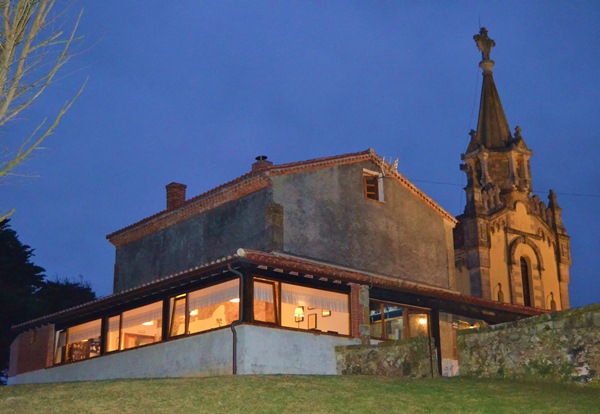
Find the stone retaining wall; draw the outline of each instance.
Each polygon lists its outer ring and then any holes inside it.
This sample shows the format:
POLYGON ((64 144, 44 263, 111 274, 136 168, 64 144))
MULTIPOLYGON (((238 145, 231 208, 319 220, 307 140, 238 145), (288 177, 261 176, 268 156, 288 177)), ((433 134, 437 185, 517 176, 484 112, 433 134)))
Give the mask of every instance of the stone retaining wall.
POLYGON ((412 338, 398 342, 382 342, 377 345, 363 345, 341 346, 336 347, 336 353, 337 373, 344 375, 380 375, 410 378, 429 378, 438 376, 437 359, 435 349, 430 343, 429 338, 412 338))
POLYGON ((519 321, 471 330, 458 331, 458 340, 460 375, 493 378, 525 378, 529 379, 600 384, 600 303, 592 305, 526 319, 519 321))

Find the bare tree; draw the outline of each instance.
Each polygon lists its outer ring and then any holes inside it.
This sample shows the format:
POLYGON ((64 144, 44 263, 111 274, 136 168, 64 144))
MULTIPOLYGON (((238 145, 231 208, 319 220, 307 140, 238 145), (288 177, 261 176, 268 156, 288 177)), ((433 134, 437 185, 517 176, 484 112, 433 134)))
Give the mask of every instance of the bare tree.
MULTIPOLYGON (((64 13, 54 11, 55 0, 0 0, 0 10, 2 14, 0 29, 0 129, 18 119, 20 114, 32 105, 53 81, 57 73, 69 60, 71 56, 70 50, 74 41, 81 14, 77 18, 72 28, 66 33, 60 29, 59 17, 64 17, 64 13)), ((46 117, 34 127, 29 135, 18 139, 16 148, 6 148, 0 166, 0 179, 8 174, 28 157, 55 129, 63 116, 67 112, 83 90, 83 85, 72 100, 66 101, 50 123, 46 117)), ((0 222, 14 211, 0 215, 0 222)), ((0 134, 0 142, 4 139, 0 134)))

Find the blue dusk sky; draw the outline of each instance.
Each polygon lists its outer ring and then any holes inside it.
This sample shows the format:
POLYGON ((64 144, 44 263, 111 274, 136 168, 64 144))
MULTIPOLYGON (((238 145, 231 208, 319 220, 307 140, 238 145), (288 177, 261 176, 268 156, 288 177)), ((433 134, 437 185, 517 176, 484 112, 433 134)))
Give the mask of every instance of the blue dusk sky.
POLYGON ((44 267, 49 277, 84 277, 100 296, 111 294, 115 249, 104 236, 165 209, 165 185, 174 181, 186 184, 189 198, 248 172, 256 155, 266 155, 277 164, 372 149, 385 158, 399 159, 399 171, 455 216, 463 212, 465 176, 458 168, 472 128, 476 128, 482 76, 478 65, 481 58, 472 37, 484 25, 497 45, 492 51, 494 77, 511 130, 518 124, 533 155, 531 159, 533 190, 546 202, 549 189, 556 191, 572 246, 571 303, 573 307, 600 301, 599 277, 600 129, 600 82, 598 74, 600 31, 600 4, 592 1, 415 2, 401 1, 271 1, 79 0, 66 14, 71 21, 84 8, 75 55, 56 82, 26 115, 3 130, 3 136, 22 137, 45 116, 52 117, 89 76, 85 90, 56 131, 33 157, 0 184, 2 210, 17 209, 10 219, 22 242, 35 248, 34 262, 44 267))

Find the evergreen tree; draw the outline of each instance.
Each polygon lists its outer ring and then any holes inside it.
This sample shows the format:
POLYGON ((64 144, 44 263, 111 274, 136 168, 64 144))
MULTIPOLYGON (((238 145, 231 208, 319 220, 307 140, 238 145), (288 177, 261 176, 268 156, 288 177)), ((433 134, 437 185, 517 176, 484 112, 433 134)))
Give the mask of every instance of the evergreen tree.
POLYGON ((85 282, 81 279, 80 281, 73 281, 67 278, 61 279, 57 278, 56 280, 45 280, 41 287, 35 294, 37 307, 36 312, 39 316, 50 314, 65 309, 76 306, 83 303, 95 300, 96 296, 89 283, 85 282))
POLYGON ((30 259, 33 255, 33 250, 30 246, 24 245, 20 242, 15 231, 9 228, 9 220, 5 220, 0 223, 0 370, 6 369, 8 365, 10 344, 14 338, 10 331, 11 326, 31 319, 36 314, 35 298, 34 294, 42 286, 45 269, 32 263, 30 259))
POLYGON ((14 339, 15 335, 11 333, 11 326, 96 299, 96 295, 89 284, 82 281, 72 281, 68 278, 52 280, 44 280, 44 269, 32 263, 33 249, 29 246, 22 244, 19 240, 16 232, 9 227, 9 220, 0 221, 0 386, 6 376, 9 361, 10 345, 14 339))

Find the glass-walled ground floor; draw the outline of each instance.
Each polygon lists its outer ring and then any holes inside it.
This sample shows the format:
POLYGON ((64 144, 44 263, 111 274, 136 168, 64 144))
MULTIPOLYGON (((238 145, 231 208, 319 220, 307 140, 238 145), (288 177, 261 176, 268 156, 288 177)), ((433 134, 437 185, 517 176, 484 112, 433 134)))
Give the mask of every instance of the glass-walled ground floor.
POLYGON ((252 313, 244 317, 243 322, 262 324, 289 329, 302 330, 346 336, 350 336, 350 315, 349 292, 332 291, 293 284, 262 277, 251 277, 250 295, 240 290, 240 280, 236 279, 164 297, 140 306, 132 306, 118 312, 107 311, 101 317, 81 323, 68 326, 57 325, 54 341, 53 366, 89 359, 104 355, 215 330, 224 327, 230 327, 234 321, 241 321, 244 297, 250 297, 253 305, 244 307, 252 313))
POLYGON ((462 329, 473 329, 485 322, 496 323, 521 317, 506 306, 478 299, 472 304, 459 295, 444 292, 451 300, 390 287, 386 288, 314 275, 288 271, 265 265, 242 265, 236 269, 223 265, 114 295, 17 326, 20 332, 11 346, 11 377, 56 366, 51 372, 75 372, 106 364, 106 379, 118 371, 124 378, 130 375, 121 364, 129 368, 144 359, 137 375, 144 376, 143 366, 149 366, 157 376, 162 372, 179 373, 177 366, 186 365, 185 355, 194 355, 195 366, 180 372, 186 375, 198 372, 215 375, 231 372, 237 363, 236 347, 239 342, 244 356, 238 360, 249 365, 239 369, 250 373, 263 373, 259 367, 268 366, 268 373, 316 373, 324 361, 333 364, 322 372, 335 373, 335 347, 342 345, 376 345, 383 341, 399 341, 423 338, 411 342, 428 344, 432 361, 438 360, 438 371, 455 375, 458 364, 457 332, 462 329), (317 348, 330 358, 315 364, 312 353, 317 348), (297 365, 288 371, 291 348, 297 365), (253 353, 258 357, 253 363, 247 356, 253 353), (138 349, 131 357, 125 353, 138 349))
MULTIPOLYGON (((350 292, 328 290, 295 284, 259 276, 248 278, 252 286, 246 288, 251 294, 245 294, 240 288, 240 279, 234 279, 196 289, 166 296, 140 306, 132 306, 117 312, 106 311, 104 315, 92 320, 68 326, 56 326, 52 362, 56 365, 78 361, 210 331, 224 327, 230 327, 234 321, 240 321, 289 329, 309 331, 344 336, 352 336, 350 292), (244 307, 243 297, 250 298, 252 305, 244 307), (242 318, 243 309, 250 313, 242 318)), ((370 299, 368 322, 372 340, 397 341, 409 338, 431 336, 431 313, 429 309, 370 299)))

